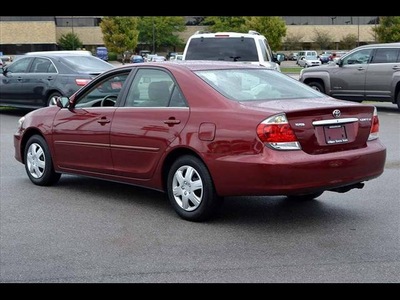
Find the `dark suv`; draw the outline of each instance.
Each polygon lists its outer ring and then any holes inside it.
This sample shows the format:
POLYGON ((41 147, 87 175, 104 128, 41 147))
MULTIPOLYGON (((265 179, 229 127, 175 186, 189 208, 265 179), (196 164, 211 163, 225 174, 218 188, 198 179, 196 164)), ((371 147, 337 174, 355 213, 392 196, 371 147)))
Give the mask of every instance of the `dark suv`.
POLYGON ((369 100, 373 101, 390 102, 397 105, 400 111, 400 43, 384 43, 380 44, 374 44, 357 47, 343 56, 334 63, 327 65, 310 68, 301 70, 299 80, 304 83, 324 93, 336 98, 341 99, 360 102, 369 100))

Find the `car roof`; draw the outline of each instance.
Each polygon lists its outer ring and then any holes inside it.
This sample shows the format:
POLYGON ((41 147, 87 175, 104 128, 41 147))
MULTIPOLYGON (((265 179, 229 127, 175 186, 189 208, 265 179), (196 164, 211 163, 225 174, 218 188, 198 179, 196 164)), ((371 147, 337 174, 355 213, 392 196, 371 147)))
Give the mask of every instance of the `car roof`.
POLYGON ((210 32, 197 32, 190 37, 193 38, 202 38, 200 37, 208 38, 212 38, 218 36, 240 37, 262 38, 264 38, 264 36, 259 33, 255 31, 251 31, 251 30, 247 33, 233 32, 229 31, 217 32, 212 33, 210 32))
POLYGON ((90 51, 82 50, 62 50, 58 51, 38 51, 28 52, 24 54, 26 55, 84 55, 93 56, 91 52, 90 51))

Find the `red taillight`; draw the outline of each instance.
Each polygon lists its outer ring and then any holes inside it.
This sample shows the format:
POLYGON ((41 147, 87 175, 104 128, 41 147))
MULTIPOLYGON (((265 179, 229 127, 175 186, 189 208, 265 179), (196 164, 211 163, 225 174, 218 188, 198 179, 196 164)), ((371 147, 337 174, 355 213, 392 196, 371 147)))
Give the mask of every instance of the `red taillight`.
POLYGON ((276 115, 269 118, 260 123, 257 127, 257 135, 262 142, 267 144, 275 149, 285 150, 289 150, 300 149, 300 145, 294 132, 288 122, 285 114, 279 114, 281 115, 276 115))
POLYGON ((373 140, 378 138, 379 128, 379 120, 376 107, 374 108, 374 112, 373 114, 371 127, 370 134, 368 138, 368 140, 373 140))
POLYGON ((257 133, 260 139, 264 142, 292 142, 297 140, 296 135, 295 137, 294 133, 289 124, 263 124, 261 123, 257 128, 257 133))
POLYGON ((75 79, 76 84, 79 86, 84 86, 92 80, 90 79, 82 79, 76 78, 78 79, 75 79))

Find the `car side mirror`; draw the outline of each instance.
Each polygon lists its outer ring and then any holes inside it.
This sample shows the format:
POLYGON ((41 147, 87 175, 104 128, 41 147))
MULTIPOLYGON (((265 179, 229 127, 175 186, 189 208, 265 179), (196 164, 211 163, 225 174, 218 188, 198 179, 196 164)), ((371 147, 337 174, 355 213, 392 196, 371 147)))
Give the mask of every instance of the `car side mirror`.
POLYGON ((61 108, 67 108, 69 104, 69 98, 67 97, 56 97, 56 105, 61 108))

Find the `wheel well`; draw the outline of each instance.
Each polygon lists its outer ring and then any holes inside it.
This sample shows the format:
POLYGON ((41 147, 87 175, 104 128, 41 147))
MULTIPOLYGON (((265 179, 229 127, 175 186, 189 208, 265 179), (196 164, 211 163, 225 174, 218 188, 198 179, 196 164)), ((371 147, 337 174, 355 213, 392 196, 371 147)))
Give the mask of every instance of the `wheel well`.
POLYGON ((45 100, 45 106, 49 105, 48 104, 48 102, 50 95, 54 93, 59 93, 57 94, 63 95, 63 93, 58 90, 51 90, 47 91, 46 95, 44 96, 46 96, 44 100, 45 100))
POLYGON ((317 82, 323 86, 325 89, 324 81, 322 79, 316 78, 308 78, 304 80, 305 85, 306 84, 309 84, 311 82, 317 82))
MULTIPOLYGON (((166 190, 167 181, 168 173, 173 163, 180 157, 184 155, 191 155, 196 157, 202 161, 204 163, 203 159, 194 151, 190 149, 186 148, 178 148, 180 149, 176 149, 169 153, 167 157, 165 158, 164 163, 162 169, 162 179, 161 177, 163 190, 166 190)), ((205 164, 206 168, 208 167, 205 164)))
POLYGON ((24 154, 27 142, 31 136, 32 137, 34 135, 39 135, 44 138, 44 137, 39 130, 33 129, 27 129, 21 141, 21 147, 20 151, 21 151, 20 155, 22 159, 22 163, 25 164, 25 159, 24 154))
POLYGON ((392 103, 395 104, 397 103, 397 99, 398 95, 400 92, 400 80, 396 85, 394 94, 393 101, 392 103))

